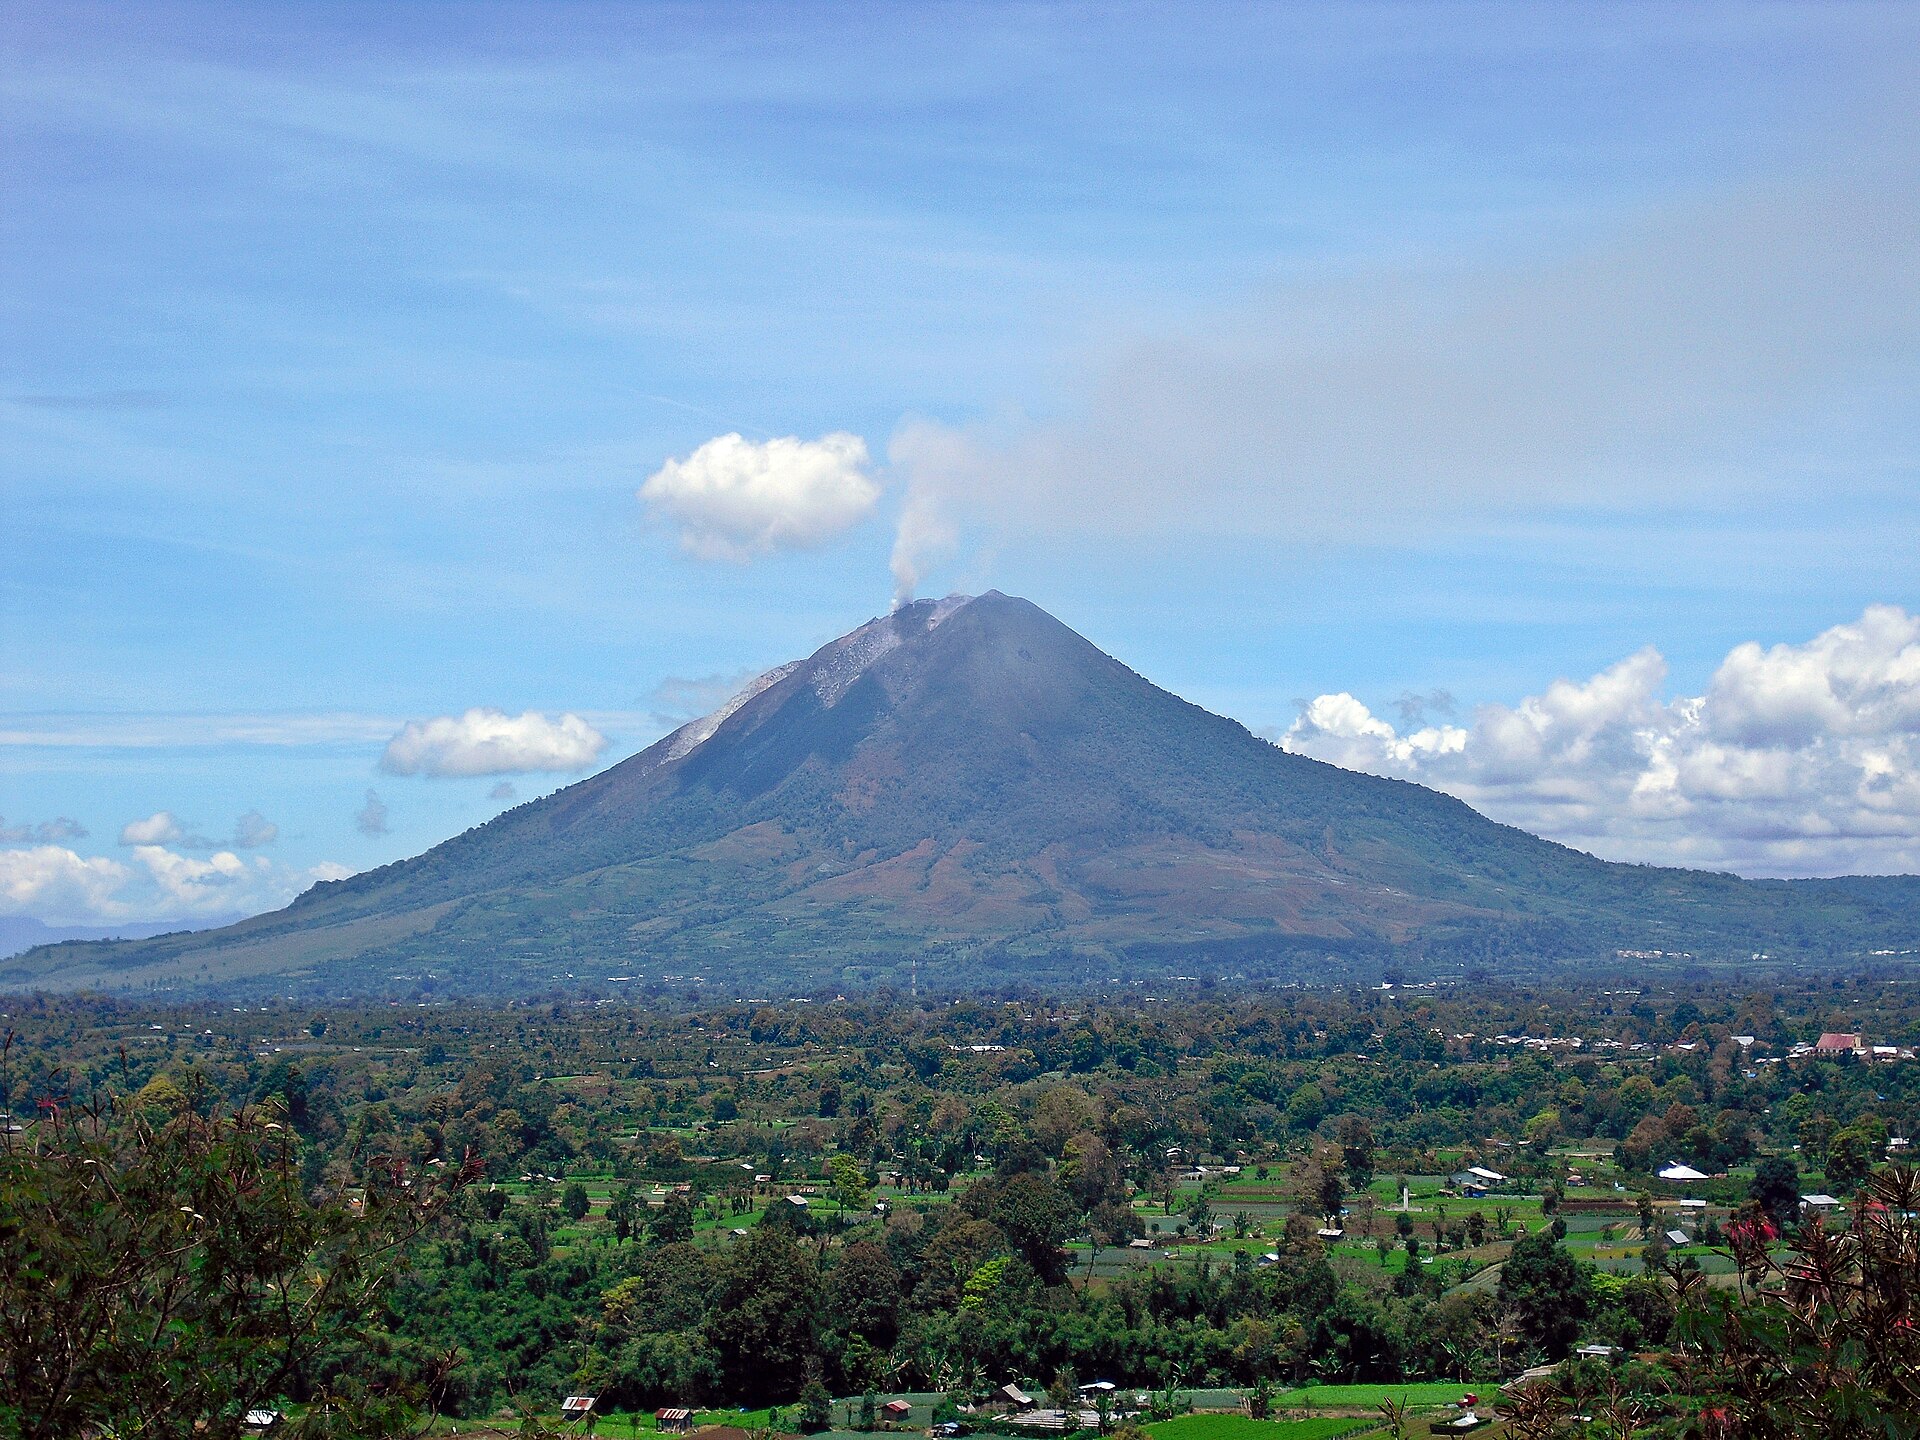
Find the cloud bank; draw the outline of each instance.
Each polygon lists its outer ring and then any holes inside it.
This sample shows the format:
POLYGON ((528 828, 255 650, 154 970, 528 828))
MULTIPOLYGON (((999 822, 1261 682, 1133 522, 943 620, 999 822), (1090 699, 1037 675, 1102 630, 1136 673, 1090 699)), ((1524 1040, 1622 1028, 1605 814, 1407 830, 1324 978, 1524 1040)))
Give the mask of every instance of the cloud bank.
POLYGON ((838 431, 811 442, 789 437, 754 443, 733 432, 708 441, 683 460, 671 458, 643 484, 637 494, 652 513, 678 526, 683 547, 698 558, 739 563, 778 551, 815 548, 850 529, 873 511, 883 488, 869 472, 868 446, 858 436, 838 431))
POLYGON ((84 924, 123 921, 193 921, 278 908, 317 881, 343 878, 352 872, 332 861, 294 870, 259 856, 246 858, 226 849, 200 859, 154 843, 133 846, 131 864, 107 857, 84 857, 61 845, 39 845, 25 849, 0 849, 0 913, 30 915, 48 924, 84 924))
POLYGON ((573 772, 589 768, 608 745, 608 739, 577 714, 565 713, 554 719, 529 710, 516 718, 494 708, 474 708, 457 717, 445 716, 409 723, 387 743, 380 765, 388 774, 465 777, 536 772, 573 772))
POLYGON ((1584 681, 1559 680, 1515 706, 1485 705, 1464 725, 1394 726, 1349 693, 1323 694, 1308 703, 1280 741, 1284 748, 1354 769, 1412 780, 1452 793, 1498 820, 1609 858, 1730 870, 1750 876, 1920 872, 1920 618, 1894 606, 1872 606, 1855 622, 1834 627, 1804 644, 1742 644, 1725 656, 1702 696, 1662 698, 1668 668, 1658 650, 1645 648, 1584 681))
POLYGON ((9 914, 29 914, 50 923, 83 923, 96 917, 127 919, 125 905, 117 898, 134 873, 126 865, 107 857, 84 858, 65 846, 41 845, 32 848, 0 850, 0 908, 9 914))

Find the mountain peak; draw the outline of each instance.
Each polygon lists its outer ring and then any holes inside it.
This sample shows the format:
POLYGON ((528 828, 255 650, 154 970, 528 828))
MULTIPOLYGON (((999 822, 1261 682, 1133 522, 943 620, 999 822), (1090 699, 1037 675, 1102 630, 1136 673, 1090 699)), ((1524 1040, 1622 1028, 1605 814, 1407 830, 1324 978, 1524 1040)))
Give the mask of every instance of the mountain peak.
POLYGON ((1726 876, 1613 865, 1489 821, 1449 796, 1295 756, 1153 685, 1030 602, 995 592, 913 601, 758 677, 721 707, 608 770, 502 815, 415 858, 312 890, 286 910, 213 932, 132 942, 44 947, 0 969, 0 983, 98 987, 197 986, 244 976, 257 986, 380 989, 397 983, 504 992, 615 975, 806 988, 905 979, 948 986, 1027 979, 1200 972, 1331 978, 1400 965, 1611 963, 1616 948, 1739 958, 1759 949, 1811 958, 1909 942, 1920 925, 1920 879, 1751 884, 1726 876))
MULTIPOLYGON (((714 711, 681 727, 660 742, 662 763, 683 759, 714 735, 736 712, 764 692, 799 672, 823 703, 831 707, 872 664, 916 634, 928 633, 976 597, 952 594, 940 599, 918 599, 870 620, 825 645, 805 659, 790 661, 757 675, 714 711)), ((992 597, 1005 599, 996 592, 988 592, 992 597)))

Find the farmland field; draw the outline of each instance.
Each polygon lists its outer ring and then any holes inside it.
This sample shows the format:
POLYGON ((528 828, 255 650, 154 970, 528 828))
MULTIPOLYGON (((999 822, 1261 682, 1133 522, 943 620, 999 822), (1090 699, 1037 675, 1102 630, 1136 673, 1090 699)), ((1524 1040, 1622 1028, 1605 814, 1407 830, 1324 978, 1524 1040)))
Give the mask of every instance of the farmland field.
POLYGON ((1313 1385, 1287 1391, 1275 1399, 1275 1406, 1291 1409, 1314 1407, 1371 1407, 1389 1399, 1399 1400, 1416 1407, 1450 1405, 1472 1390, 1485 1395, 1485 1388, 1453 1383, 1422 1382, 1402 1384, 1313 1385))
POLYGON ((1143 1428, 1156 1440, 1324 1440, 1351 1432, 1357 1423, 1353 1418, 1324 1417, 1284 1420, 1255 1420, 1243 1415, 1225 1414, 1196 1414, 1150 1424, 1143 1428))

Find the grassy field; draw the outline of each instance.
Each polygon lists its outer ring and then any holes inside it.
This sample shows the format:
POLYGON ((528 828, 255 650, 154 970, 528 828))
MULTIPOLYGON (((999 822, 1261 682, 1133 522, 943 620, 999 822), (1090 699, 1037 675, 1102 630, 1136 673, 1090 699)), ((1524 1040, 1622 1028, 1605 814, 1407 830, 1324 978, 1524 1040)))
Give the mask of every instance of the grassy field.
MULTIPOLYGON (((622 1437, 650 1434, 658 1431, 658 1424, 653 1411, 607 1412, 598 1416, 595 1431, 597 1435, 618 1440, 622 1437)), ((725 1425, 750 1430, 768 1427, 772 1412, 764 1408, 751 1411, 735 1410, 695 1411, 694 1426, 725 1425)), ((474 1425, 472 1421, 449 1422, 450 1429, 446 1433, 459 1433, 459 1428, 474 1425)), ((548 1417, 552 1423, 558 1423, 558 1417, 548 1417)), ((785 1413, 791 1416, 790 1407, 785 1413)))
POLYGON ((1326 1417, 1286 1420, 1253 1420, 1243 1415, 1221 1414, 1197 1414, 1149 1424, 1143 1428, 1156 1440, 1323 1440, 1350 1432, 1357 1422, 1351 1418, 1326 1417))
POLYGON ((1451 1405, 1472 1389, 1484 1395, 1486 1389, 1454 1382, 1442 1383, 1425 1382, 1396 1384, 1314 1385, 1288 1391, 1276 1398, 1274 1405, 1289 1409, 1312 1407, 1370 1407, 1389 1399, 1399 1400, 1416 1407, 1451 1405))

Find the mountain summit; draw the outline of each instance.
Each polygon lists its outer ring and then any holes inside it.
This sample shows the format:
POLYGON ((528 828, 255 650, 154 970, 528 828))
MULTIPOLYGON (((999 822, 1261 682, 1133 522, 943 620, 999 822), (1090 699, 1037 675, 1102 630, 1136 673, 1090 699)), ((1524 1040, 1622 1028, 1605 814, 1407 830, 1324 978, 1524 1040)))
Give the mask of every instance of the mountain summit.
POLYGON ((0 966, 0 985, 104 988, 303 987, 333 993, 425 984, 474 993, 567 984, 705 981, 767 994, 883 981, 940 987, 1179 974, 1338 978, 1407 969, 1615 964, 1618 950, 1691 964, 1748 958, 1843 960, 1920 940, 1920 878, 1779 882, 1608 863, 1488 820, 1450 796, 1295 756, 1153 685, 1031 603, 992 592, 910 604, 757 679, 725 706, 598 775, 510 811, 417 857, 310 890, 286 909, 213 931, 141 941, 49 945, 0 966))

